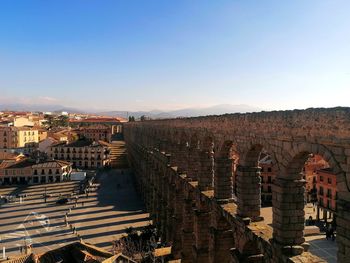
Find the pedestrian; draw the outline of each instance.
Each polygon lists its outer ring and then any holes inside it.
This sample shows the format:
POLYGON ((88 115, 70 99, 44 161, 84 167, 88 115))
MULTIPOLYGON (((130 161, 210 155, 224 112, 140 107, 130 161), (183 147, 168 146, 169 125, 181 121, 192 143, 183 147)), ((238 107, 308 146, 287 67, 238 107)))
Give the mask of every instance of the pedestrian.
POLYGON ((335 236, 333 227, 331 225, 329 232, 331 240, 334 241, 335 240, 335 236))
POLYGON ((73 234, 76 233, 76 229, 77 228, 73 227, 73 234))

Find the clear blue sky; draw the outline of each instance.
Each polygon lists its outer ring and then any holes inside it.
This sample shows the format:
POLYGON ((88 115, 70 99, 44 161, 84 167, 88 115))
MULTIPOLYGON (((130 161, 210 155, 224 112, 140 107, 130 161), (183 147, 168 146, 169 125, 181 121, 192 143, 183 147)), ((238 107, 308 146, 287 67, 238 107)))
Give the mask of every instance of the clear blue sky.
POLYGON ((205 106, 219 104, 246 104, 267 109, 286 109, 322 106, 350 106, 350 1, 324 0, 263 1, 205 0, 141 0, 51 0, 0 0, 0 102, 49 103, 85 108, 140 110, 159 109, 173 109, 192 106, 205 106))

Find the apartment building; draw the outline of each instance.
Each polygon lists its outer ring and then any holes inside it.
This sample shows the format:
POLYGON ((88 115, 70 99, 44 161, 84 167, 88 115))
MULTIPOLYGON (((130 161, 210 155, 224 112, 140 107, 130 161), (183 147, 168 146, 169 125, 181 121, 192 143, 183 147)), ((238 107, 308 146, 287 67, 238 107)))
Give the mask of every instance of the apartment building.
POLYGON ((38 130, 30 127, 26 127, 0 126, 0 151, 7 152, 15 152, 30 153, 38 145, 39 139, 38 130))
POLYGON ((22 159, 13 163, 7 162, 2 162, 0 165, 0 185, 4 185, 21 184, 25 185, 28 184, 51 183, 56 182, 60 182, 64 180, 68 180, 72 169, 72 164, 68 162, 57 160, 38 162, 28 159, 22 159))
POLYGON ((99 141, 101 140, 107 142, 111 142, 112 128, 111 126, 103 125, 90 125, 92 126, 79 127, 81 128, 75 130, 77 134, 81 137, 84 137, 90 140, 95 141, 99 141))
POLYGON ((49 147, 49 157, 56 160, 64 160, 72 163, 74 168, 93 169, 109 166, 110 163, 109 148, 110 147, 108 143, 101 141, 93 141, 89 140, 85 139, 80 139, 71 143, 67 143, 63 142, 53 145, 49 147))

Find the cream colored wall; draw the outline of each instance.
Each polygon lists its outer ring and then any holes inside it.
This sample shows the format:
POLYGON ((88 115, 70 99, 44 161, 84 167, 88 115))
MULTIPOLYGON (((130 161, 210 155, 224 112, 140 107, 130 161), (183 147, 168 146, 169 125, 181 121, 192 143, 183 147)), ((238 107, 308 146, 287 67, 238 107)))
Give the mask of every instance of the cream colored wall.
POLYGON ((13 123, 15 124, 12 124, 16 127, 31 126, 32 126, 35 124, 27 118, 21 117, 19 118, 15 118, 13 123))
POLYGON ((38 130, 31 130, 27 129, 29 130, 21 130, 17 132, 18 139, 18 143, 17 147, 23 147, 28 143, 38 143, 39 141, 38 130))

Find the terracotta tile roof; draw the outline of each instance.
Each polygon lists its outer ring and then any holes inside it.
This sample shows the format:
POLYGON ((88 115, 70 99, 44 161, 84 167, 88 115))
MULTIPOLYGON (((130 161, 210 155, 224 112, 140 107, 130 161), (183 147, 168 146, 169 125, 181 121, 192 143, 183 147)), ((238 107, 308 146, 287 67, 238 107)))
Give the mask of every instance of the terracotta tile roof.
POLYGON ((17 154, 6 152, 0 152, 0 160, 5 160, 16 159, 19 155, 17 154))
POLYGON ((25 160, 21 160, 14 163, 8 163, 8 165, 7 166, 4 160, 4 162, 0 164, 0 168, 7 169, 12 169, 31 168, 35 169, 44 168, 60 168, 72 164, 70 163, 65 161, 59 160, 43 161, 45 162, 36 163, 34 160, 28 159, 23 159, 25 160))
POLYGON ((32 160, 28 159, 24 159, 19 161, 13 164, 8 166, 8 167, 5 168, 9 169, 17 169, 30 167, 34 164, 36 163, 32 160))
POLYGON ((71 165, 71 163, 65 161, 59 160, 51 160, 53 161, 48 161, 32 165, 32 168, 36 169, 43 168, 60 168, 69 165, 71 165))
POLYGON ((114 117, 116 118, 110 117, 99 117, 101 118, 96 117, 94 118, 88 118, 79 120, 75 120, 73 119, 69 120, 69 122, 74 123, 99 123, 106 122, 104 123, 117 122, 121 122, 126 120, 120 117, 114 117))

